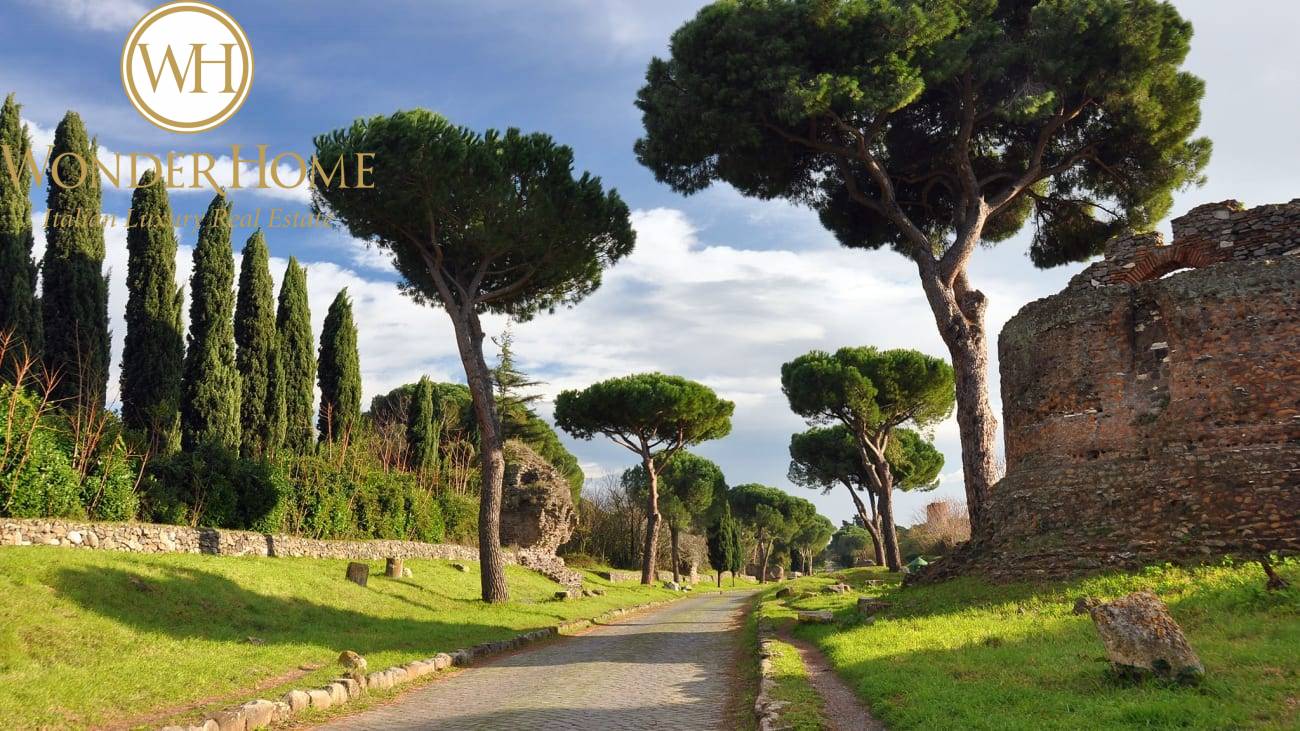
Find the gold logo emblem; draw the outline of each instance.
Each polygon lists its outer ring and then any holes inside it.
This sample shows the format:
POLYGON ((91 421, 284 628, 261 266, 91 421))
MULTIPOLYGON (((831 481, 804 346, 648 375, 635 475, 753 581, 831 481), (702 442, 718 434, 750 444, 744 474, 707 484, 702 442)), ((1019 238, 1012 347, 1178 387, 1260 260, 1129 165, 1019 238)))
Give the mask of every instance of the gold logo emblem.
POLYGON ((131 31, 123 49, 121 66, 124 89, 133 106, 147 119, 158 127, 174 132, 195 133, 216 128, 236 113, 248 95, 253 77, 253 56, 248 39, 242 28, 224 10, 197 0, 181 0, 158 7, 146 14, 131 31))

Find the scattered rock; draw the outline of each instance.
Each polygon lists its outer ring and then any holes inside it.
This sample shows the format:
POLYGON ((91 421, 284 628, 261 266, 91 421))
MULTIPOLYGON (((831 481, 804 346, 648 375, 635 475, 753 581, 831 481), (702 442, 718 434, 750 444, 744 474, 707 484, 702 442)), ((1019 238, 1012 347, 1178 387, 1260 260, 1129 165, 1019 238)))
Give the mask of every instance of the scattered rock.
POLYGON ((833 613, 829 610, 811 610, 807 611, 798 611, 797 618, 799 622, 804 623, 826 624, 834 621, 833 613))
POLYGON ((412 570, 408 567, 403 567, 402 574, 402 578, 413 578, 413 574, 412 570))
POLYGON ((1089 614, 1093 608, 1101 604, 1101 600, 1095 597, 1087 596, 1078 598, 1075 603, 1072 612, 1076 615, 1082 615, 1089 614))
POLYGON ((457 562, 452 564, 452 568, 458 571, 463 573, 468 571, 468 567, 465 564, 457 562))
POLYGON ((664 581, 664 588, 668 589, 672 591, 680 591, 680 586, 676 582, 670 581, 664 581))
POLYGON ((354 679, 358 679, 364 676, 367 669, 367 662, 364 657, 355 652, 350 650, 346 650, 339 655, 338 662, 344 668, 346 676, 354 679))
POLYGON ((322 668, 325 665, 322 663, 305 663, 298 666, 299 670, 311 672, 322 668))
POLYGON ((452 666, 452 660, 451 656, 445 653, 438 653, 433 659, 436 670, 442 670, 452 666))
POLYGON ((1088 610, 1106 648, 1109 659, 1116 671, 1124 675, 1140 675, 1148 673, 1182 682, 1195 682, 1204 675, 1204 666, 1190 646, 1178 624, 1171 617, 1165 604, 1152 593, 1142 590, 1108 603, 1099 603, 1088 610))
POLYGON ((880 599, 868 597, 862 597, 857 600, 857 609, 861 614, 869 616, 875 615, 888 609, 893 605, 891 603, 880 599))
POLYGON ((245 638, 245 642, 251 645, 260 646, 265 644, 265 641, 263 639, 256 637, 250 636, 245 638))
POLYGON ((346 579, 363 587, 367 586, 369 573, 369 568, 368 564, 357 562, 350 562, 347 567, 346 574, 346 579))
POLYGON ((559 590, 561 591, 556 591, 554 596, 556 600, 563 601, 576 598, 575 592, 568 590, 559 590))
POLYGON ((822 590, 826 593, 833 593, 842 594, 850 592, 852 588, 848 585, 843 583, 837 583, 826 587, 822 590))

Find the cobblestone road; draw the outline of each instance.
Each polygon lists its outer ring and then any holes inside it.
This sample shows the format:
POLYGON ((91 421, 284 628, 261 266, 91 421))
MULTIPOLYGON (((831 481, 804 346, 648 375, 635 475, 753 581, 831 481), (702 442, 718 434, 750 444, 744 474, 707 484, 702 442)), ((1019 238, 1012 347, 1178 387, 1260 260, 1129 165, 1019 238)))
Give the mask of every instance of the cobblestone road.
POLYGON ((402 696, 390 704, 321 726, 318 731, 461 730, 665 730, 684 731, 728 728, 733 672, 739 640, 739 623, 747 595, 727 594, 691 598, 565 639, 476 666, 445 680, 435 681, 402 696))

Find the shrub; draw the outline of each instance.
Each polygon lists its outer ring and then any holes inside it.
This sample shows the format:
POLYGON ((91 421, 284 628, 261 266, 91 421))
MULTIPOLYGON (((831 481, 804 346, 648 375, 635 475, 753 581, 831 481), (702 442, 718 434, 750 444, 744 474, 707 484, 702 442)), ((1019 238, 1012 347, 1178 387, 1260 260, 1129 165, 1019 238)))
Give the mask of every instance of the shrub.
POLYGON ((444 526, 444 539, 451 542, 466 545, 474 545, 478 539, 478 500, 471 496, 445 492, 438 495, 437 500, 444 526))
POLYGON ((282 529, 287 500, 292 494, 282 475, 268 463, 240 459, 236 453, 220 447, 209 446, 159 459, 150 464, 146 503, 148 517, 154 521, 209 527, 239 528, 275 533, 282 529))
POLYGON ((45 419, 47 407, 22 390, 7 384, 0 384, 0 405, 3 409, 3 426, 0 430, 0 515, 15 517, 80 517, 83 513, 80 497, 81 481, 58 434, 45 419))

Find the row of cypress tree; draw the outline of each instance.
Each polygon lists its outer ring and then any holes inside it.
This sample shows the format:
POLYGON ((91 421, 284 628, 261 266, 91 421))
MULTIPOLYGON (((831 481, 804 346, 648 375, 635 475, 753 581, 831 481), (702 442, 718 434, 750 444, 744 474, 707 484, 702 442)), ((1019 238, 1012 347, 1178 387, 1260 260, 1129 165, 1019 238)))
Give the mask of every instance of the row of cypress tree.
MULTIPOLYGON (((275 301, 266 242, 259 229, 244 244, 236 296, 229 202, 220 192, 209 205, 200 225, 190 289, 188 339, 183 336, 184 291, 176 283, 177 244, 165 183, 150 170, 141 179, 132 196, 132 219, 128 234, 126 329, 120 381, 123 426, 142 437, 154 455, 211 446, 256 459, 272 456, 282 449, 301 454, 315 448, 318 427, 325 438, 347 435, 360 417, 361 385, 356 329, 346 289, 331 304, 322 332, 318 366, 309 309, 305 269, 292 257, 275 301), (317 413, 314 386, 318 375, 323 400, 317 413)), ((35 262, 29 170, 21 165, 32 145, 12 94, 0 109, 0 143, 6 146, 17 173, 16 182, 7 169, 0 173, 0 331, 13 332, 58 380, 52 396, 67 408, 103 407, 108 383, 110 343, 104 233, 98 218, 103 194, 93 167, 97 146, 74 111, 59 123, 48 159, 61 167, 50 174, 45 257, 35 262), (87 174, 67 152, 91 163, 87 174), (70 188, 55 184, 56 180, 82 182, 70 188)))

